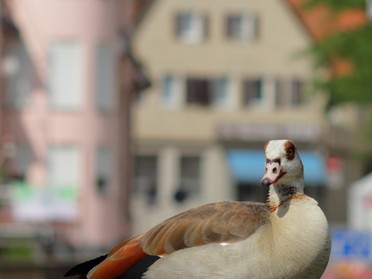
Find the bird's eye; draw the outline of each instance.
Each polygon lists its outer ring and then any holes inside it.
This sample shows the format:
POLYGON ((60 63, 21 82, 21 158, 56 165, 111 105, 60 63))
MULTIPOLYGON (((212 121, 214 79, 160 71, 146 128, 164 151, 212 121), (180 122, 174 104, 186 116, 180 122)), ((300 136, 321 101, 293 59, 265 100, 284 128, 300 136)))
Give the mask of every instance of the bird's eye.
POLYGON ((292 149, 287 150, 287 156, 286 156, 288 160, 292 160, 295 156, 295 154, 294 149, 290 148, 292 149))

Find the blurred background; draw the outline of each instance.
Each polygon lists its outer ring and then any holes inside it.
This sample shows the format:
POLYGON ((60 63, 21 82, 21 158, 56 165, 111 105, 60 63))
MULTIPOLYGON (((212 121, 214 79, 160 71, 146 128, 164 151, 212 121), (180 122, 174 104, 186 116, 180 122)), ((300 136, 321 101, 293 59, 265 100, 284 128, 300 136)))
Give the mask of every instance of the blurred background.
POLYGON ((319 201, 331 225, 333 242, 331 261, 323 278, 372 278, 372 77, 372 1, 292 0, 249 1, 244 0, 0 0, 0 278, 59 278, 72 265, 107 252, 116 243, 151 226, 176 213, 204 203, 225 200, 246 200, 265 201, 267 189, 258 184, 264 172, 263 146, 269 139, 288 138, 296 142, 305 168, 306 193, 319 201))

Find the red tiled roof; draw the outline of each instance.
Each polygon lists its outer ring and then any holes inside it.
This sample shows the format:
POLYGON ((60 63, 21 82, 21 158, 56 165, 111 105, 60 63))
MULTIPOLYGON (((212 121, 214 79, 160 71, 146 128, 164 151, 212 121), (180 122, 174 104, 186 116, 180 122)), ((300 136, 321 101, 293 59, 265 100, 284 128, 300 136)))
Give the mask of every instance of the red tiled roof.
POLYGON ((319 40, 330 34, 340 31, 345 30, 350 30, 359 27, 363 25, 367 22, 367 17, 365 11, 362 9, 353 9, 337 12, 330 10, 327 6, 320 4, 313 7, 304 7, 306 0, 286 0, 300 19, 311 36, 315 40, 319 40))
MULTIPOLYGON (((297 15, 313 39, 318 41, 331 34, 341 31, 351 30, 359 27, 365 24, 368 20, 365 11, 362 9, 351 9, 338 12, 333 11, 326 6, 321 4, 311 7, 304 7, 306 0, 286 0, 297 15)), ((334 75, 347 75, 353 71, 353 63, 347 59, 340 57, 333 57, 330 69, 334 75)))

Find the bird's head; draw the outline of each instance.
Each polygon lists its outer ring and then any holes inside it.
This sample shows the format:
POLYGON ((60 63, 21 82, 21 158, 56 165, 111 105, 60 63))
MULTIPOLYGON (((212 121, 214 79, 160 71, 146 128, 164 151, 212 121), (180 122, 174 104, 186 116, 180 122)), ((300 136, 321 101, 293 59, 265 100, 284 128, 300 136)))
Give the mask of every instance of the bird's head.
POLYGON ((292 141, 286 139, 284 140, 272 140, 268 142, 265 146, 265 154, 266 158, 265 167, 265 174, 261 180, 261 184, 267 186, 272 184, 285 185, 295 186, 298 190, 302 190, 303 186, 303 166, 295 145, 292 141))

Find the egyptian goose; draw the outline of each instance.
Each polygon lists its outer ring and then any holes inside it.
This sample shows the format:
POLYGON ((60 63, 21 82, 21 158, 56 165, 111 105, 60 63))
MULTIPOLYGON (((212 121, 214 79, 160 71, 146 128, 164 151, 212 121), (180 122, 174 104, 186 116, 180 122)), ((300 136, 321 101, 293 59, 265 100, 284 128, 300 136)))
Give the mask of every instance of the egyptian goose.
POLYGON ((293 142, 289 140, 272 140, 265 145, 266 163, 266 172, 260 183, 270 187, 267 203, 228 201, 208 204, 186 211, 166 220, 142 234, 127 240, 115 247, 109 254, 81 264, 71 269, 65 276, 79 275, 83 278, 97 279, 124 278, 134 279, 139 278, 153 279, 182 278, 244 279, 249 278, 267 279, 280 278, 320 278, 328 262, 331 248, 327 219, 315 200, 304 194, 303 165, 293 142))

